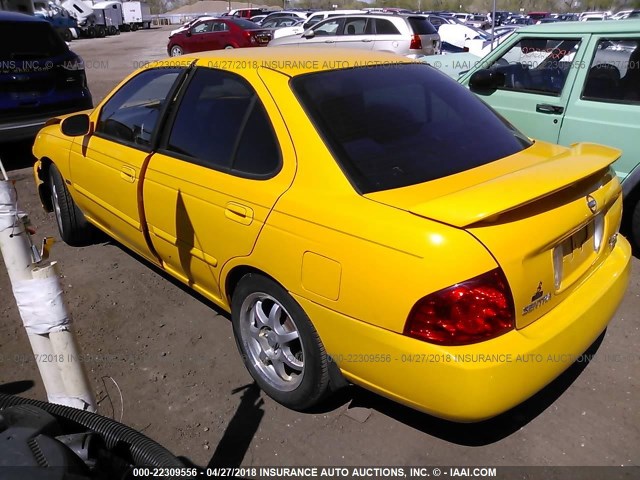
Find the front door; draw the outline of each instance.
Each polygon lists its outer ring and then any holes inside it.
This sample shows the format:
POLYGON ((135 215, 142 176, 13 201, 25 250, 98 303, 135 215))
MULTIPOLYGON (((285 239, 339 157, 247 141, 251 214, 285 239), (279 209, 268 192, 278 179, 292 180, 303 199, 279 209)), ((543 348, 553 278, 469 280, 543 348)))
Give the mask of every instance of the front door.
POLYGON ((77 194, 77 203, 86 216, 100 225, 119 241, 147 258, 153 258, 145 240, 141 224, 141 215, 138 196, 141 185, 141 173, 151 154, 151 142, 160 116, 168 96, 183 70, 178 68, 146 70, 135 76, 111 97, 94 116, 95 133, 84 137, 78 137, 74 142, 70 156, 71 181, 77 194))
POLYGON ((550 142, 557 143, 564 115, 578 68, 571 68, 574 64, 578 65, 584 53, 582 38, 553 38, 545 36, 534 36, 526 38, 522 38, 508 48, 497 58, 493 59, 491 69, 504 74, 505 84, 494 91, 473 91, 499 112, 524 133, 530 137, 550 142))

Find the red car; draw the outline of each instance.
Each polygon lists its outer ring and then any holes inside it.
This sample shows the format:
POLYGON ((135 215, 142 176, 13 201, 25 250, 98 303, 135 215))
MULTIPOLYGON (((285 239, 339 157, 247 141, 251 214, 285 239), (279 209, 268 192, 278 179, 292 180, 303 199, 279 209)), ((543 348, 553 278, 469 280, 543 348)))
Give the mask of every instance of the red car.
POLYGON ((174 32, 170 35, 167 50, 170 56, 178 56, 182 54, 212 50, 248 47, 266 46, 272 38, 271 30, 261 28, 256 24, 246 19, 231 17, 209 19, 197 21, 187 29, 174 32))

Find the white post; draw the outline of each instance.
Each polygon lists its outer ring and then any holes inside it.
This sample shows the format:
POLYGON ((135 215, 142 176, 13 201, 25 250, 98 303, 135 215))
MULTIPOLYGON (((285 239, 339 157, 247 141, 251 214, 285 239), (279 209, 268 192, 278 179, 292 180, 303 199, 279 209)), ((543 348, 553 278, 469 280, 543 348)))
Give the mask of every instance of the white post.
POLYGON ((0 252, 3 257, 18 306, 49 401, 96 412, 96 403, 92 394, 88 387, 88 382, 80 364, 70 328, 68 315, 61 297, 62 292, 53 266, 33 270, 32 245, 23 221, 19 216, 14 185, 9 181, 0 161, 0 169, 6 180, 0 180, 0 252), (74 360, 72 367, 59 365, 60 354, 67 355, 67 350, 70 356, 66 358, 74 360), (53 343, 49 337, 52 332, 65 333, 67 335, 53 335, 57 338, 53 343), (65 345, 71 345, 71 350, 65 349, 65 345))

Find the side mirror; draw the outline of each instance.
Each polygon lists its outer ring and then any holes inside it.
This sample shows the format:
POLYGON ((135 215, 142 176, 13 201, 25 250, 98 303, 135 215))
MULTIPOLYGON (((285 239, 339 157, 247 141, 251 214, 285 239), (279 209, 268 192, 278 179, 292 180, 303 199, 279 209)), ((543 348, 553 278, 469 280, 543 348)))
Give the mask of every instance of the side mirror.
POLYGON ((188 37, 190 37, 192 34, 190 29, 186 31, 185 35, 188 37))
POLYGON ((310 29, 308 30, 306 30, 302 35, 303 38, 310 39, 315 37, 315 33, 314 30, 310 29))
POLYGON ((469 86, 472 91, 485 91, 494 90, 505 85, 505 77, 504 73, 490 69, 481 69, 472 74, 469 80, 469 86))
POLYGON ((78 114, 66 118, 62 121, 61 126, 61 130, 64 135, 73 137, 78 136, 83 136, 88 134, 90 130, 90 120, 88 114, 78 114))

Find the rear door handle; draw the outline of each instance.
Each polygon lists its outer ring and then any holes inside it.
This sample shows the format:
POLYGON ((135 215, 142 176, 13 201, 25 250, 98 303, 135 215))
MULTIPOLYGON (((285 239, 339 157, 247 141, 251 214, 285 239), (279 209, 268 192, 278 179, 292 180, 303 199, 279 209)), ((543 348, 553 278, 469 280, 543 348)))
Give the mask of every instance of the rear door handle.
POLYGON ((325 40, 324 44, 325 43, 334 43, 334 41, 332 40, 325 40))
POLYGON ((366 43, 374 41, 371 39, 363 39, 362 42, 366 42, 366 43))
POLYGON ((225 216, 231 220, 235 221, 244 225, 248 225, 252 223, 253 217, 253 210, 248 207, 235 202, 228 202, 226 206, 225 212, 225 216))
POLYGON ((547 104, 537 104, 536 107, 536 111, 540 113, 551 114, 562 114, 564 111, 564 107, 547 104))

